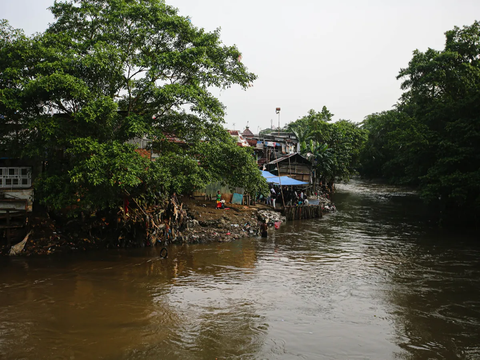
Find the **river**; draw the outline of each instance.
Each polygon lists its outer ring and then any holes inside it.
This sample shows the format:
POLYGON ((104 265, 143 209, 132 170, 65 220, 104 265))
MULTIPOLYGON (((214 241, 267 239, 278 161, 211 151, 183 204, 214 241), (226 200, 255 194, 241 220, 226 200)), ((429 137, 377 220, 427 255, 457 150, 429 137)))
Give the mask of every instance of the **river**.
POLYGON ((0 259, 0 359, 105 359, 110 360, 193 359, 480 359, 480 248, 477 236, 442 230, 429 222, 428 213, 415 194, 399 189, 357 181, 337 187, 335 199, 338 211, 321 219, 289 223, 271 232, 268 238, 251 238, 228 243, 205 245, 170 246, 168 259, 159 259, 159 249, 105 251, 39 258, 0 259))

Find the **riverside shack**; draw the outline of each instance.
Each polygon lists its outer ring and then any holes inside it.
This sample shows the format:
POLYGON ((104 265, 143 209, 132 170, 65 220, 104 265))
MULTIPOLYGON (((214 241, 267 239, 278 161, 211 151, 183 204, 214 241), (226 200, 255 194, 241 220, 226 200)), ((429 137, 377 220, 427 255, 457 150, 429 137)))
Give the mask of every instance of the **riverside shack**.
POLYGON ((292 153, 294 154, 289 154, 274 160, 266 164, 266 170, 276 175, 285 176, 310 184, 312 184, 312 164, 309 160, 302 156, 298 153, 292 153))

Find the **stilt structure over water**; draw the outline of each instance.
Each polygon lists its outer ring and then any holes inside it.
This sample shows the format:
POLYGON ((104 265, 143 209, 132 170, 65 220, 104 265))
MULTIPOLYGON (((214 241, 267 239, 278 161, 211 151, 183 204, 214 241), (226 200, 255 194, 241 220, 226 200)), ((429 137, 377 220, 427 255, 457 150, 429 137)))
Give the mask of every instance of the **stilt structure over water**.
POLYGON ((322 218, 323 214, 321 205, 314 206, 286 206, 283 210, 282 214, 286 217, 287 221, 296 220, 308 219, 317 218, 322 218))

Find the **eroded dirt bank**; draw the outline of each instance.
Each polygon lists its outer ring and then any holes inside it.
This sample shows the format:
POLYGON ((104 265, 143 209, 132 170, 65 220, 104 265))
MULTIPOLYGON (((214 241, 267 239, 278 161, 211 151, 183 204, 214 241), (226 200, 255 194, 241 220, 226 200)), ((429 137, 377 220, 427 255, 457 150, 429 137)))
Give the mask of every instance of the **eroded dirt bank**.
MULTIPOLYGON (((133 205, 126 214, 120 207, 117 212, 101 213, 86 217, 67 220, 59 217, 55 218, 45 214, 32 214, 25 229, 12 234, 12 244, 19 243, 27 233, 31 233, 18 255, 23 256, 40 255, 108 248, 156 246, 168 244, 219 242, 230 241, 244 237, 257 235, 260 221, 269 217, 271 223, 281 221, 281 215, 269 206, 258 204, 251 206, 227 204, 225 209, 216 209, 216 202, 212 200, 197 199, 183 197, 176 199, 176 205, 154 208, 144 208, 133 205)), ((5 239, 1 242, 0 255, 9 255, 10 249, 5 239)))

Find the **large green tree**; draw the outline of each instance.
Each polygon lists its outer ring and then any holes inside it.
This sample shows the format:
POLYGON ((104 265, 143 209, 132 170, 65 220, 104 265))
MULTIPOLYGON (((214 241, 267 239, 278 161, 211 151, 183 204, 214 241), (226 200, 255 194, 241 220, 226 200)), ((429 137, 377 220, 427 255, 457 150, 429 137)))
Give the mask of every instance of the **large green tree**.
POLYGON ((398 77, 403 79, 402 88, 407 90, 402 99, 407 111, 411 111, 419 123, 426 127, 425 133, 430 145, 426 150, 430 156, 422 163, 429 168, 420 179, 423 197, 430 201, 439 198, 447 211, 451 210, 455 213, 469 213, 476 217, 480 212, 480 22, 476 21, 473 25, 447 31, 444 51, 429 49, 425 52, 416 51, 407 68, 401 70, 398 77))
POLYGON ((444 50, 429 49, 424 52, 415 50, 408 66, 400 71, 398 78, 403 80, 402 87, 405 91, 396 109, 380 114, 374 114, 366 118, 364 125, 369 130, 369 140, 363 154, 365 174, 379 174, 395 182, 418 185, 422 196, 425 200, 439 204, 437 208, 442 209, 446 219, 459 219, 476 222, 480 214, 480 22, 476 21, 471 26, 457 27, 445 33, 446 37, 444 50))
POLYGON ((362 127, 369 134, 360 155, 360 171, 363 176, 371 178, 383 178, 392 183, 415 186, 419 184, 419 178, 426 173, 425 158, 431 157, 427 155, 429 146, 426 136, 426 128, 419 123, 405 111, 396 109, 368 115, 362 123, 362 127))
MULTIPOLYGON (((194 26, 188 18, 179 15, 176 9, 159 0, 75 0, 55 3, 50 9, 56 19, 44 33, 28 38, 3 22, 2 30, 11 40, 1 42, 0 54, 1 112, 11 122, 19 118, 22 137, 16 137, 23 155, 46 160, 49 166, 36 183, 37 196, 46 204, 55 208, 76 204, 78 208, 103 208, 115 205, 122 194, 164 194, 190 191, 211 181, 222 180, 233 186, 245 186, 250 192, 265 185, 250 153, 238 146, 223 128, 224 106, 210 91, 213 87, 228 88, 236 84, 246 89, 256 77, 239 61, 240 51, 234 46, 226 46, 221 42, 219 31, 209 32, 194 26), (131 139, 147 139, 159 157, 153 161, 138 154, 131 139)), ((10 142, 10 135, 4 142, 10 142)))

